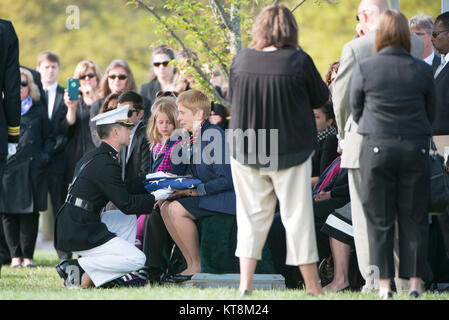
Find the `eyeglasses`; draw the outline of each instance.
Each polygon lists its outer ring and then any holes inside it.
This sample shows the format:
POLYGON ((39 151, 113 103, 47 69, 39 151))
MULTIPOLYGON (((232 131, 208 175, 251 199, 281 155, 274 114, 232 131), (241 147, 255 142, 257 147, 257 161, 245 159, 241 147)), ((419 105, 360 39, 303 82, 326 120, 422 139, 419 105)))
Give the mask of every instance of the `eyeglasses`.
POLYGON ((161 62, 153 62, 153 66, 158 67, 161 65, 164 65, 165 67, 168 66, 168 65, 170 61, 165 61, 161 62))
POLYGON ((113 79, 118 78, 119 80, 123 80, 127 79, 127 75, 121 74, 119 75, 111 74, 107 76, 109 77, 108 78, 112 80, 115 80, 113 79))
POLYGON ((441 31, 433 31, 432 33, 432 37, 435 38, 440 34, 444 32, 448 32, 449 30, 443 30, 441 31))
POLYGON ((177 93, 173 91, 158 91, 156 94, 156 98, 165 97, 172 97, 177 98, 177 93))
POLYGON ((96 76, 96 74, 94 73, 90 73, 83 75, 78 78, 81 80, 83 80, 87 78, 95 78, 96 76))
POLYGON ((141 111, 139 110, 133 109, 129 109, 128 112, 128 117, 132 117, 133 113, 139 114, 138 113, 141 111))
POLYGON ((26 81, 21 81, 21 86, 23 87, 27 87, 28 86, 28 82, 26 81))

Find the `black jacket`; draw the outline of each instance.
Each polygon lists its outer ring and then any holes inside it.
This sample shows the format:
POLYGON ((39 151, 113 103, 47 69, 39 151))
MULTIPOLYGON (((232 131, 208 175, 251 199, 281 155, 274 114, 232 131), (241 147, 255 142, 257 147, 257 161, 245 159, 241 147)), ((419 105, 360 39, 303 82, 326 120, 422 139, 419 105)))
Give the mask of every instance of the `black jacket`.
POLYGON ((87 211, 71 204, 65 203, 58 212, 55 223, 55 246, 57 250, 72 251, 78 251, 90 249, 101 245, 115 237, 101 221, 100 210, 110 201, 125 214, 146 214, 152 211, 154 204, 154 197, 150 194, 130 195, 121 177, 121 169, 117 157, 117 151, 108 144, 103 142, 99 147, 86 154, 78 163, 75 170, 76 175, 82 165, 91 159, 93 159, 82 171, 69 193, 73 196, 88 201, 95 207, 95 211, 87 211))
POLYGON ((435 89, 431 67, 424 62, 413 57, 402 47, 390 46, 383 49, 375 56, 362 60, 356 65, 352 79, 351 88, 350 105, 354 121, 359 124, 358 131, 361 135, 372 134, 395 135, 430 135, 432 130, 430 123, 434 119, 435 107, 435 89))
MULTIPOLYGON (((449 135, 449 63, 447 63, 435 79, 436 100, 435 117, 432 123, 433 135, 449 135)), ((433 64, 433 71, 434 75, 439 64, 433 64)))
POLYGON ((315 153, 312 158, 312 177, 319 177, 321 174, 339 155, 337 151, 338 145, 338 140, 336 135, 331 135, 322 140, 318 142, 318 146, 315 153))
MULTIPOLYGON (((143 177, 149 172, 150 168, 150 149, 148 140, 146 136, 146 131, 147 127, 142 119, 137 128, 130 146, 126 148, 129 155, 129 158, 124 169, 124 179, 133 179, 139 176, 143 177)), ((124 161, 121 163, 125 163, 124 161)))
POLYGON ((142 84, 140 89, 140 93, 143 97, 149 101, 149 105, 151 106, 155 101, 157 92, 161 90, 161 87, 159 82, 157 79, 153 79, 152 81, 142 84))
POLYGON ((75 167, 80 158, 95 147, 92 138, 90 127, 90 121, 91 117, 90 110, 90 106, 86 105, 82 100, 78 106, 76 114, 76 120, 73 125, 69 125, 66 120, 67 108, 64 103, 62 110, 59 115, 59 133, 67 137, 67 144, 64 151, 64 179, 66 183, 70 183, 73 177, 75 167))
POLYGON ((8 153, 7 148, 8 142, 13 143, 17 143, 19 139, 19 129, 21 108, 20 93, 20 77, 19 52, 18 39, 13 26, 10 21, 0 19, 0 165, 5 161, 8 153))
POLYGON ((46 176, 48 164, 51 157, 55 142, 51 125, 46 112, 42 105, 38 102, 33 105, 26 114, 21 117, 21 128, 19 141, 16 154, 9 159, 5 170, 3 182, 8 184, 1 187, 8 192, 2 192, 1 197, 7 197, 6 201, 12 202, 11 198, 8 199, 9 195, 15 195, 14 200, 20 199, 20 195, 25 195, 27 190, 31 190, 32 198, 26 200, 27 203, 19 203, 20 208, 28 207, 29 200, 33 201, 30 209, 25 212, 19 210, 15 210, 13 206, 8 210, 2 210, 2 213, 29 213, 46 210, 47 208, 47 183, 46 176), (21 179, 16 180, 17 174, 16 169, 18 164, 23 164, 22 170, 26 170, 29 172, 21 172, 21 179))

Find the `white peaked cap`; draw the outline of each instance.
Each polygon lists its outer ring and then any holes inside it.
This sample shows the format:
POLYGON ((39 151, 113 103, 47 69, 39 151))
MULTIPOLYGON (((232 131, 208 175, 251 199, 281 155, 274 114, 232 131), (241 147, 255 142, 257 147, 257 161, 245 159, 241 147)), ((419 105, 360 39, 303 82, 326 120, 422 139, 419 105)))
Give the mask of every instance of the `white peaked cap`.
POLYGON ((126 126, 133 126, 134 124, 128 121, 128 114, 129 106, 128 104, 117 108, 113 110, 98 114, 93 118, 90 120, 95 122, 97 126, 101 125, 114 124, 122 124, 126 126))

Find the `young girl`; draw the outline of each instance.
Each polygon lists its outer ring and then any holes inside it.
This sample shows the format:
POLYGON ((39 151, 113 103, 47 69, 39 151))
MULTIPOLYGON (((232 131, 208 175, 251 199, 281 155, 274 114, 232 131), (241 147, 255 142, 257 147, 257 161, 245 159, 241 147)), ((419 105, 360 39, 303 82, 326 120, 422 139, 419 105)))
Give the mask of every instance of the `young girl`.
MULTIPOLYGON (((149 173, 152 173, 160 171, 165 172, 170 172, 179 175, 183 174, 184 172, 179 172, 181 169, 184 170, 184 166, 178 167, 172 164, 171 159, 171 153, 174 147, 180 140, 169 139, 176 129, 180 128, 179 122, 177 120, 177 114, 178 114, 175 100, 172 101, 166 100, 156 101, 152 108, 152 114, 148 122, 147 129, 147 137, 150 144, 150 169, 149 173)), ((145 227, 145 219, 146 215, 141 215, 138 219, 137 225, 136 242, 136 247, 142 250, 145 227)))
POLYGON ((313 187, 321 174, 339 155, 337 151, 338 146, 337 131, 335 123, 335 116, 333 112, 333 105, 331 101, 327 101, 321 108, 313 109, 318 137, 318 147, 312 159, 312 187, 313 187))

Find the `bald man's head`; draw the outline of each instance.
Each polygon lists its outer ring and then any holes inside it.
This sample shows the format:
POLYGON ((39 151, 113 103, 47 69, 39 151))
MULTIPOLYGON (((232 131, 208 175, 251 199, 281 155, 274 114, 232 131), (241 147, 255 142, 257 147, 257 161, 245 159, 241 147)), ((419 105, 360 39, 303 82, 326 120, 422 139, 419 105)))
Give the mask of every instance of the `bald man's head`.
POLYGON ((389 8, 388 5, 387 0, 362 0, 359 5, 358 10, 358 15, 361 26, 364 33, 367 34, 373 27, 377 25, 381 14, 389 8))

